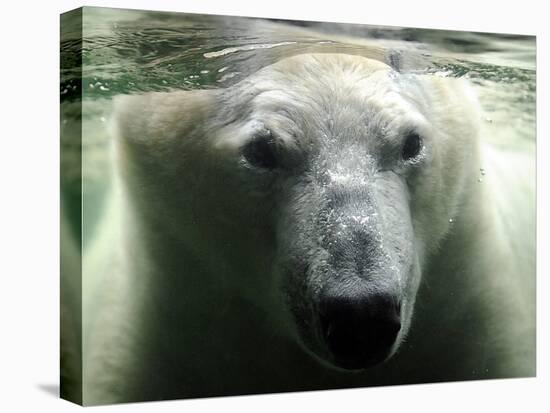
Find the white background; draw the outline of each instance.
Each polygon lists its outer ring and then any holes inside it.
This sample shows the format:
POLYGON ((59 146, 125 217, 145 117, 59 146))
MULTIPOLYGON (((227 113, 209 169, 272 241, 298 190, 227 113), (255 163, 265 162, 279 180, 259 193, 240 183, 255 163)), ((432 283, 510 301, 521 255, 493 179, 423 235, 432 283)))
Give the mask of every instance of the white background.
MULTIPOLYGON (((1 8, 0 89, 1 115, 0 186, 2 193, 0 200, 0 276, 2 280, 0 292, 0 410, 7 412, 57 412, 74 411, 79 408, 56 397, 58 382, 58 288, 59 245, 58 222, 59 173, 58 112, 59 13, 84 5, 78 1, 60 0, 55 3, 8 0, 1 8)), ((124 412, 209 411, 321 411, 326 412, 353 411, 471 412, 486 411, 544 411, 550 403, 545 392, 550 392, 548 353, 548 282, 541 276, 548 271, 548 234, 542 231, 549 224, 545 211, 548 206, 548 198, 543 186, 548 186, 548 117, 549 113, 548 58, 549 45, 545 1, 524 0, 512 2, 463 0, 454 2, 415 0, 345 0, 305 2, 294 0, 257 1, 233 0, 168 1, 164 0, 110 0, 85 3, 91 5, 311 20, 531 34, 537 34, 538 88, 538 260, 538 379, 532 379, 408 386, 169 402, 136 404, 96 408, 124 412)))

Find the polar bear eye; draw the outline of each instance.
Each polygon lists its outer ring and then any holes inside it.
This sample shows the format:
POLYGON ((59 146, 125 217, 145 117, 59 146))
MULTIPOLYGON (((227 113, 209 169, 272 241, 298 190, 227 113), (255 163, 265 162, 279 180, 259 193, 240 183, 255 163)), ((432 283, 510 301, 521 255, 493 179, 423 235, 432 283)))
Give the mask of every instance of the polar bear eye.
POLYGON ((417 133, 413 132, 408 134, 402 149, 402 157, 405 161, 409 160, 418 156, 422 148, 422 141, 420 137, 417 133))
POLYGON ((276 154, 276 141, 269 133, 264 135, 257 136, 247 143, 243 150, 243 156, 250 165, 260 168, 267 169, 272 169, 276 168, 278 164, 276 154))

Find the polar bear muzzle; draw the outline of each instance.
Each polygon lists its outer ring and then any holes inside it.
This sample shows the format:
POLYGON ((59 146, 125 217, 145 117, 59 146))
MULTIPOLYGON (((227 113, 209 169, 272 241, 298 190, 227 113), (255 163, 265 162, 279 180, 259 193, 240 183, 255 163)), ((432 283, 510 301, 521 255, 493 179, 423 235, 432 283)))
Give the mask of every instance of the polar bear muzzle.
POLYGON ((320 324, 322 337, 336 365, 346 369, 362 369, 378 363, 386 359, 390 353, 401 327, 401 307, 399 298, 392 294, 378 291, 369 291, 368 287, 364 285, 359 287, 355 286, 351 291, 345 292, 331 290, 322 294, 320 301, 320 324))
MULTIPOLYGON (((312 177, 289 202, 294 218, 285 220, 281 233, 281 245, 286 277, 284 282, 287 292, 287 304, 291 308, 300 340, 310 352, 333 367, 349 370, 364 369, 383 362, 394 354, 409 328, 419 271, 414 243, 414 234, 407 199, 408 194, 403 179, 393 172, 366 172, 359 170, 360 177, 327 182, 312 177)), ((330 166, 330 161, 321 163, 330 166)))

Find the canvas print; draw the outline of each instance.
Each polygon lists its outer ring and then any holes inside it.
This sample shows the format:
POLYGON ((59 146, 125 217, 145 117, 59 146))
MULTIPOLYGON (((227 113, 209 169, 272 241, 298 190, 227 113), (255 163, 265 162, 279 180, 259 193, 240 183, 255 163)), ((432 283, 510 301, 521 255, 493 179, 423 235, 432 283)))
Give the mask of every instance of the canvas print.
POLYGON ((61 397, 83 405, 483 379, 535 377, 535 144, 536 48, 533 36, 267 19, 84 7, 61 15, 61 397))

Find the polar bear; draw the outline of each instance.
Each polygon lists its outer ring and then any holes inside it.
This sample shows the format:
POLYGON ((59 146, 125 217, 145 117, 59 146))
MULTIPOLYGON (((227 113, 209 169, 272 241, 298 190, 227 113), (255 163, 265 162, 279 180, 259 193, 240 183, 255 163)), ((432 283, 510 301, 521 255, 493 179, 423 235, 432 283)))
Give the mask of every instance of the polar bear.
POLYGON ((456 380, 531 376, 535 374, 534 291, 534 213, 530 159, 486 148, 480 136, 480 110, 474 95, 462 80, 415 74, 401 74, 384 63, 361 56, 328 53, 297 55, 280 60, 227 89, 161 92, 119 97, 115 100, 115 153, 118 172, 102 234, 84 258, 84 288, 95 289, 84 301, 84 404, 456 380))

